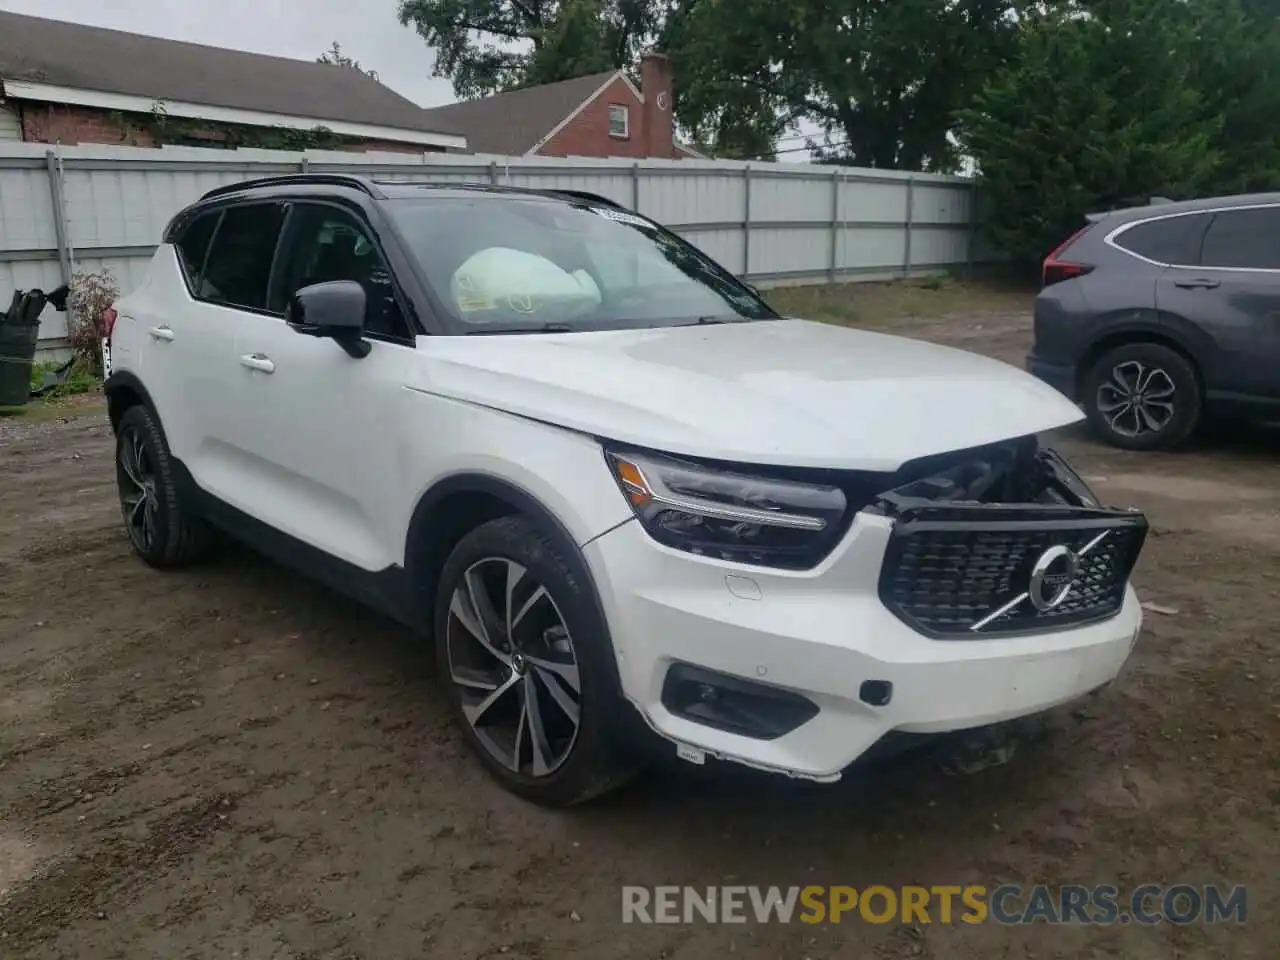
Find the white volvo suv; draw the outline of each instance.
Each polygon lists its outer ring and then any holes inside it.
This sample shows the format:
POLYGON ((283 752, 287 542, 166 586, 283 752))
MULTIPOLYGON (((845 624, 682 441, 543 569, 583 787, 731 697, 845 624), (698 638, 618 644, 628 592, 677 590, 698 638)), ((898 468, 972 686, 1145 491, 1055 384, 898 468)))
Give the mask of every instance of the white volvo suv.
POLYGON ((1147 532, 1142 514, 1105 508, 1036 433, 1080 420, 1079 411, 1055 390, 1009 365, 927 343, 779 317, 754 291, 658 224, 593 195, 308 175, 217 188, 173 219, 140 287, 108 311, 109 401, 124 522, 135 552, 157 568, 198 559, 216 527, 396 617, 436 643, 443 681, 473 751, 506 788, 548 806, 580 802, 624 780, 652 744, 697 764, 712 756, 795 777, 830 780, 890 735, 978 729, 1038 713, 1107 685, 1127 661, 1142 618, 1129 578, 1147 532))

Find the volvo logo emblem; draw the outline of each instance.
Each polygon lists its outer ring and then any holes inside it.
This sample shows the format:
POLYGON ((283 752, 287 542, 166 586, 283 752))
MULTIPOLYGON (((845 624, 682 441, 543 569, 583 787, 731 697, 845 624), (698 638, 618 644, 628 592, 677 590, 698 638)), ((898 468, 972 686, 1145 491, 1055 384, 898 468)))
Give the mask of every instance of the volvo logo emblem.
POLYGON ((1066 545, 1056 545, 1044 551, 1033 565, 1028 586, 1028 598, 1034 607, 1041 612, 1051 611, 1061 605, 1067 598, 1080 569, 1080 557, 1066 545))
POLYGON ((1040 613, 1052 612, 1066 601, 1081 570, 1082 559, 1107 539, 1112 530, 1104 530, 1077 550, 1061 544, 1050 547, 1039 555, 1032 567, 1026 590, 984 616, 969 627, 970 632, 977 632, 1011 614, 1027 601, 1040 613))

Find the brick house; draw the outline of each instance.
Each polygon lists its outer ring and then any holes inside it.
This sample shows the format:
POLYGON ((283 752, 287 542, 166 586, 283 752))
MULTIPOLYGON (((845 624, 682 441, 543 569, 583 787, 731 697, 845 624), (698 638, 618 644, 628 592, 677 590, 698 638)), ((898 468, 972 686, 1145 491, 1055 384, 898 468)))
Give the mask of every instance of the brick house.
POLYGON ((0 11, 0 139, 63 144, 101 143, 152 146, 166 144, 213 147, 302 147, 411 153, 464 151, 467 144, 462 134, 359 70, 199 45, 0 11))
POLYGON ((466 137, 469 152, 507 156, 680 158, 701 156, 695 151, 675 140, 672 113, 672 77, 669 59, 655 52, 642 57, 639 89, 621 70, 593 74, 561 82, 521 89, 426 110, 428 117, 461 132, 466 137))

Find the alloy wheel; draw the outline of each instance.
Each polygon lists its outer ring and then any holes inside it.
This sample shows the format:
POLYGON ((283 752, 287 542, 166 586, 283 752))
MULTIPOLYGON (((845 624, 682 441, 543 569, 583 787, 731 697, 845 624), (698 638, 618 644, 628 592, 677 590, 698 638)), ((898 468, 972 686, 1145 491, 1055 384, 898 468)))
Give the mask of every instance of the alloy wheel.
POLYGON ((450 681, 458 688, 464 717, 489 754, 507 769, 528 776, 543 777, 554 773, 569 758, 580 727, 581 689, 578 663, 568 628, 550 593, 521 565, 509 559, 490 557, 468 566, 451 596, 445 639, 450 681))
POLYGON ((1109 377, 1098 386, 1096 400, 1099 413, 1104 417, 1110 429, 1120 436, 1131 438, 1164 430, 1174 418, 1176 386, 1168 373, 1160 367, 1147 365, 1137 360, 1129 360, 1114 366, 1109 377))
POLYGON ((122 512, 130 538, 139 550, 147 554, 156 542, 159 526, 159 505, 155 472, 140 432, 133 427, 122 432, 118 446, 117 473, 122 512))

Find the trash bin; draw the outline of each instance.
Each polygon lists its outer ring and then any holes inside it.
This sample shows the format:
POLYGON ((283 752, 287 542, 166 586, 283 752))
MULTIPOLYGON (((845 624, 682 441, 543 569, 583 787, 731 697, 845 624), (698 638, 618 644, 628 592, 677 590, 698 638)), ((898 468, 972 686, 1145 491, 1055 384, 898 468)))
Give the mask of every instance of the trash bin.
POLYGON ((39 333, 40 317, 47 301, 43 291, 32 290, 24 292, 19 291, 15 293, 9 310, 0 315, 0 405, 24 405, 30 397, 30 384, 35 351, 39 333))

